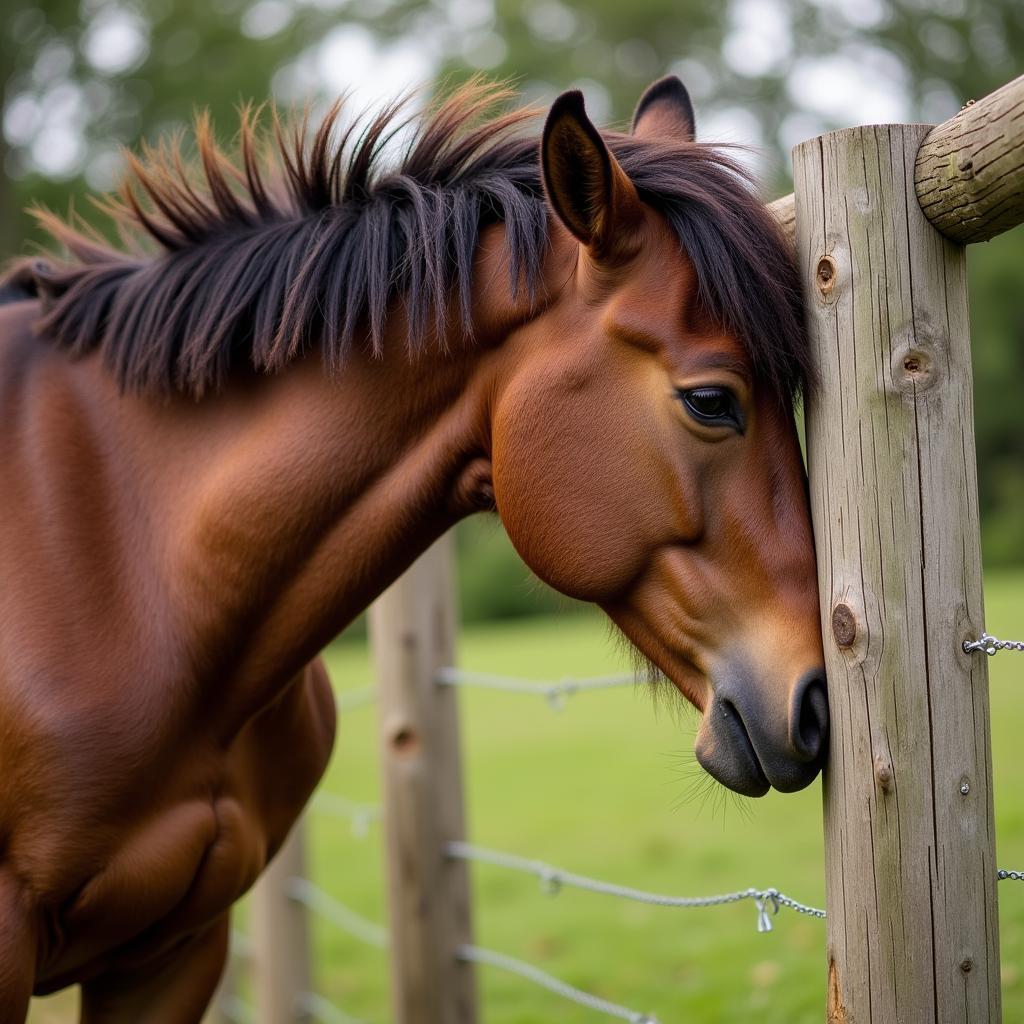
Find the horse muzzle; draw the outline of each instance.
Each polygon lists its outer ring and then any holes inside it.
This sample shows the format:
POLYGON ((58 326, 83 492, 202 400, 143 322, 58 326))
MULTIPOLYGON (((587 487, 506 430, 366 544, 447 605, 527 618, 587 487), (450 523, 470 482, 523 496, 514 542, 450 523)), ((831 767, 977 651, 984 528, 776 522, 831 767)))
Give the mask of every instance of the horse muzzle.
POLYGON ((745 673, 738 674, 715 687, 713 696, 705 709, 695 746, 697 760, 707 772, 726 787, 745 796, 762 796, 772 787, 783 792, 793 792, 804 788, 816 778, 826 759, 828 738, 828 705, 824 671, 816 668, 804 673, 792 688, 783 715, 745 673))

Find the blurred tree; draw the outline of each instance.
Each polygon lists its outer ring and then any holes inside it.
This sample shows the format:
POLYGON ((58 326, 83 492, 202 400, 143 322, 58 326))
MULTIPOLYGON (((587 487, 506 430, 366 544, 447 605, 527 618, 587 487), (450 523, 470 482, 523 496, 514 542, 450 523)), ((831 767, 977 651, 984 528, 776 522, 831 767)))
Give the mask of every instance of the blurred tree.
MULTIPOLYGON (((678 71, 693 92, 705 137, 727 136, 761 145, 769 160, 769 186, 779 190, 788 180, 788 149, 801 139, 857 120, 944 119, 967 97, 983 95, 1018 73, 1024 46, 1024 4, 1017 0, 737 0, 712 5, 697 0, 413 0, 129 0, 8 0, 0 27, 0 71, 3 83, 5 177, 16 180, 19 197, 64 194, 85 182, 107 186, 117 170, 114 147, 186 122, 194 105, 208 105, 220 125, 229 125, 238 99, 266 99, 279 69, 303 67, 300 88, 324 89, 323 71, 317 72, 317 47, 333 28, 362 26, 379 39, 409 39, 438 71, 459 77, 478 70, 519 81, 527 97, 550 99, 554 92, 574 84, 584 89, 596 118, 624 121, 645 84, 669 70, 678 71)), ((371 78, 381 67, 352 69, 371 78)))
POLYGON ((424 12, 429 10, 447 42, 442 69, 457 76, 480 70, 519 81, 527 95, 549 100, 555 91, 574 86, 582 88, 596 117, 625 122, 645 84, 670 70, 679 73, 694 95, 700 128, 702 117, 711 127, 704 137, 717 138, 716 129, 765 147, 775 187, 788 183, 789 149, 804 138, 861 120, 942 120, 952 115, 965 99, 984 95, 1019 73, 1024 47, 1024 4, 1017 0, 747 0, 712 3, 694 0, 460 0, 427 4, 420 0, 388 0, 371 16, 376 31, 393 35, 424 31, 424 12))
POLYGON ((116 180, 119 166, 118 147, 186 125, 196 107, 208 107, 219 125, 230 126, 235 122, 234 109, 241 99, 266 98, 274 72, 323 33, 336 15, 315 5, 299 11, 288 3, 269 0, 253 4, 232 0, 7 0, 0 24, 0 73, 3 85, 3 173, 0 177, 0 258, 10 254, 33 229, 21 210, 32 199, 66 210, 69 196, 81 195, 93 188, 106 189, 116 180))

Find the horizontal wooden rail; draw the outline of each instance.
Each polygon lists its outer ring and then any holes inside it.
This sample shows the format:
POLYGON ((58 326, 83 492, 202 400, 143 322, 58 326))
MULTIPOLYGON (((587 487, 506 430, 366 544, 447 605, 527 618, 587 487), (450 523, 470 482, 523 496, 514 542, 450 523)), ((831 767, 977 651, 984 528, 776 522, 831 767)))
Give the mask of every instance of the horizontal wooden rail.
MULTIPOLYGON (((917 199, 927 220, 946 237, 961 244, 986 241, 1024 222, 1024 74, 979 101, 967 105, 957 115, 932 129, 922 142, 915 159, 914 182, 917 199)), ((795 240, 795 210, 792 193, 769 204, 790 240, 795 240)))
POLYGON ((795 245, 796 235, 796 222, 795 195, 791 193, 770 203, 769 208, 778 221, 785 235, 791 243, 795 245))
POLYGON ((1022 75, 981 100, 966 107, 958 114, 931 131, 918 151, 915 163, 915 189, 922 211, 934 227, 947 237, 962 244, 986 241, 1024 222, 1024 79, 1022 75))

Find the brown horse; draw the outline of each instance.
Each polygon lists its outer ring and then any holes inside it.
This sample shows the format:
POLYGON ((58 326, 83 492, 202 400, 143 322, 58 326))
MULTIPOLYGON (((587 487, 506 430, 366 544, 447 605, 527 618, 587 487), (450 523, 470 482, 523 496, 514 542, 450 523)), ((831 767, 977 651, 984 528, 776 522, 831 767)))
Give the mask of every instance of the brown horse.
POLYGON ((704 714, 696 744, 699 761, 726 786, 753 795, 808 785, 823 762, 827 717, 812 541, 792 400, 808 371, 795 268, 773 220, 726 155, 693 141, 693 112, 681 83, 669 78, 647 90, 630 134, 598 133, 574 91, 552 105, 539 146, 519 130, 529 113, 490 114, 496 91, 470 86, 419 120, 396 170, 382 170, 381 149, 403 123, 396 108, 340 138, 337 109, 314 134, 275 127, 278 170, 272 182, 250 116, 243 117, 240 162, 229 163, 198 124, 203 186, 169 146, 132 163, 130 183, 108 204, 133 253, 48 216, 45 222, 69 256, 17 265, 5 285, 21 297, 0 310, 0 1022, 21 1022, 30 995, 80 982, 85 1022, 190 1022, 201 1017, 224 962, 229 910, 277 849, 324 770, 334 736, 333 698, 316 653, 451 525, 476 510, 496 510, 526 563, 557 590, 596 603, 704 714))

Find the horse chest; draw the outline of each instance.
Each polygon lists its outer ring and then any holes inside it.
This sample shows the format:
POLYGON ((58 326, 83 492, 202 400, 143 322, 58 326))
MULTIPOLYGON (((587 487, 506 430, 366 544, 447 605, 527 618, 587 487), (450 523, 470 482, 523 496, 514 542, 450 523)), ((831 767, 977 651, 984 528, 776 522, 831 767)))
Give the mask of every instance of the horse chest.
POLYGON ((36 980, 38 992, 51 991, 126 962, 145 961, 178 937, 218 917, 249 888, 286 835, 326 765, 333 736, 333 703, 323 670, 308 669, 283 699, 252 720, 226 749, 209 742, 177 743, 177 757, 154 757, 158 772, 148 763, 135 773, 115 771, 116 786, 107 786, 108 799, 97 802, 96 762, 92 778, 82 780, 83 792, 55 816, 52 802, 17 831, 22 875, 30 878, 46 923, 43 965, 36 980))
POLYGON ((206 923, 222 912, 252 883, 265 862, 265 843, 260 822, 230 796, 209 801, 185 800, 164 808, 121 835, 108 851, 102 867, 91 874, 62 905, 44 908, 47 942, 36 988, 40 991, 52 990, 134 960, 144 961, 188 931, 206 923))

